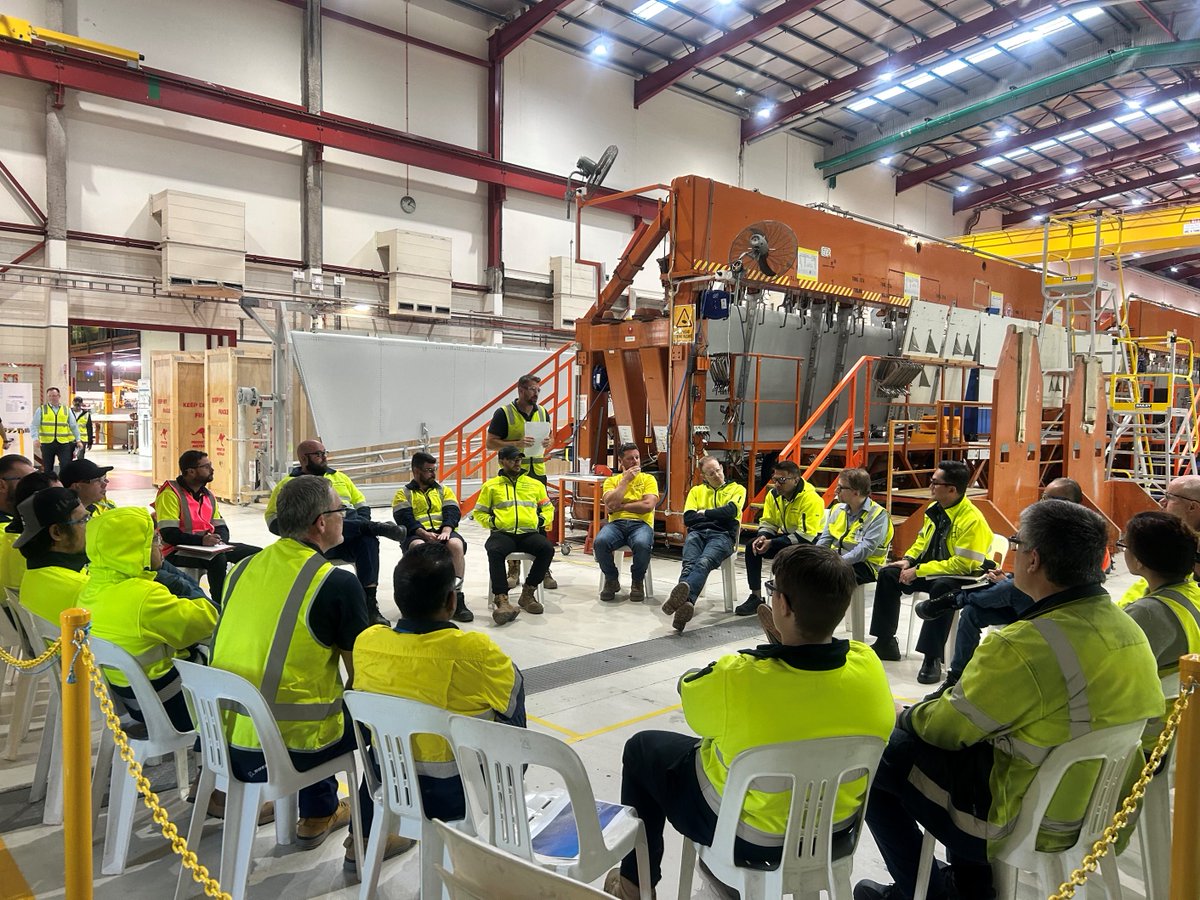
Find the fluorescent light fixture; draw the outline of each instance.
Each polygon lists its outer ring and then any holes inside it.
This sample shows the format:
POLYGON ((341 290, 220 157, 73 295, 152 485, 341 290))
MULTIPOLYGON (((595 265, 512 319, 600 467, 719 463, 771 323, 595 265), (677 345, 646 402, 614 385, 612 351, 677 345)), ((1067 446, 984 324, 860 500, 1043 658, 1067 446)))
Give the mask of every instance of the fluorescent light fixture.
POLYGON ((1001 54, 1001 52, 997 47, 991 46, 975 53, 971 54, 966 57, 967 62, 974 64, 978 64, 1001 54))
POLYGON ((932 71, 935 76, 944 77, 962 70, 966 67, 966 63, 960 59, 953 59, 948 62, 934 68, 932 71))
POLYGON ((894 86, 875 95, 875 99, 879 101, 885 101, 901 94, 907 92, 906 88, 901 86, 894 86))
POLYGON ((881 165, 888 166, 892 164, 893 158, 892 156, 886 156, 879 159, 878 161, 881 165))
POLYGON ((905 87, 911 89, 917 88, 934 80, 933 76, 927 73, 921 73, 902 82, 905 87))
POLYGON ((658 0, 648 0, 632 11, 633 15, 644 20, 649 20, 667 8, 666 5, 658 0))
POLYGON ((1064 174, 1070 176, 1078 173, 1079 169, 1075 166, 1069 166, 1064 170, 1064 174))
POLYGON ((1005 157, 1001 156, 996 156, 983 160, 979 165, 986 167, 991 167, 1003 162, 1005 157))
POLYGON ((860 111, 876 104, 877 101, 872 97, 867 97, 849 104, 847 108, 852 111, 860 111))
POLYGON ((971 187, 967 184, 961 184, 956 187, 956 191, 959 193, 965 193, 971 187))
POLYGON ((1007 128, 1002 128, 995 132, 994 137, 1001 140, 1005 139, 1013 135, 1013 131, 1007 128))
POLYGON ((1116 118, 1114 121, 1118 124, 1123 124, 1144 117, 1146 114, 1141 109, 1133 112, 1125 114, 1116 118))
POLYGON ((760 119, 768 119, 775 109, 774 105, 768 105, 759 108, 756 112, 756 117, 760 119))

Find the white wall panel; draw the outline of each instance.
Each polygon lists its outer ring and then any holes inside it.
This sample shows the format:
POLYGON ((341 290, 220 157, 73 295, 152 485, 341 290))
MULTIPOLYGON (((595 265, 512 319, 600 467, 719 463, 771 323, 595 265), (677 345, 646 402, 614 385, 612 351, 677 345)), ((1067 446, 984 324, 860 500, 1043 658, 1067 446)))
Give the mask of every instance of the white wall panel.
MULTIPOLYGON (((0 77, 0 157, 18 181, 44 212, 45 206, 45 151, 44 130, 46 89, 43 85, 9 77, 0 77)), ((7 186, 0 193, 0 221, 30 223, 34 221, 33 214, 7 186)))

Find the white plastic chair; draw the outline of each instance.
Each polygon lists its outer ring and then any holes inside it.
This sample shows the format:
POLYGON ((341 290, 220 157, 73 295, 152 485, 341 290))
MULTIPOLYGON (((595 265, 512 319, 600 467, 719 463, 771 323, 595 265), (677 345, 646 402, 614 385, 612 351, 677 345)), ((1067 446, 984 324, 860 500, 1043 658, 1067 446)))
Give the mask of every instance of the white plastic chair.
POLYGON ((431 825, 444 841, 454 870, 448 871, 440 865, 436 866, 437 873, 445 884, 452 900, 584 900, 608 897, 606 893, 542 868, 533 863, 504 852, 474 837, 460 832, 436 819, 431 825))
MULTIPOLYGON (((58 684, 55 675, 59 663, 55 660, 35 670, 12 670, 15 686, 11 709, 8 716, 8 735, 4 756, 8 762, 18 759, 20 746, 29 733, 37 694, 43 679, 58 684)), ((0 643, 20 658, 29 659, 36 657, 29 631, 23 624, 18 592, 10 588, 5 588, 6 604, 0 611, 0 643)), ((34 781, 34 787, 44 789, 50 749, 45 743, 45 731, 54 729, 57 716, 57 692, 52 685, 46 716, 43 725, 43 753, 39 754, 38 767, 40 774, 34 781)))
MULTIPOLYGON (((98 666, 122 672, 135 696, 146 727, 146 738, 130 737, 129 742, 136 761, 144 765, 149 761, 170 755, 175 757, 177 785, 185 789, 189 780, 187 753, 196 740, 196 731, 180 732, 175 728, 153 686, 139 663, 123 648, 92 635, 89 644, 98 666)), ((105 783, 111 785, 101 872, 106 875, 118 875, 124 872, 138 804, 137 786, 110 739, 102 743, 93 780, 93 800, 102 799, 105 783)))
MULTIPOLYGON (((366 900, 375 896, 388 835, 396 834, 419 841, 421 871, 420 896, 426 900, 442 896, 436 865, 442 861, 443 847, 439 832, 425 815, 415 763, 412 756, 413 737, 417 735, 438 735, 450 742, 449 711, 410 699, 352 690, 343 694, 347 709, 356 726, 356 736, 364 765, 366 782, 374 801, 375 808, 366 854, 362 856, 360 898, 366 900), (372 747, 382 776, 376 777, 373 767, 366 763, 372 747)), ((356 831, 356 843, 361 840, 356 831)))
POLYGON ((642 900, 651 899, 649 860, 644 827, 632 809, 625 807, 606 827, 601 827, 590 782, 578 755, 566 744, 551 736, 485 720, 456 715, 450 718, 450 730, 467 793, 469 818, 475 826, 477 816, 486 815, 488 840, 497 848, 586 884, 603 876, 631 850, 636 851, 642 900), (536 851, 531 834, 524 779, 526 765, 544 766, 556 772, 563 780, 573 813, 578 837, 578 855, 570 858, 545 856, 536 851), (479 766, 469 762, 478 757, 479 766))
POLYGON ((766 900, 792 894, 796 900, 819 900, 822 890, 833 900, 851 899, 851 873, 854 851, 862 830, 867 796, 886 743, 877 736, 849 736, 760 746, 737 754, 729 768, 711 848, 684 839, 678 893, 679 900, 689 900, 697 853, 717 878, 739 891, 743 900, 766 900), (790 783, 791 800, 780 864, 771 869, 745 867, 735 864, 734 841, 746 795, 757 779, 769 780, 774 791, 781 779, 790 783), (851 852, 839 858, 832 858, 835 803, 839 785, 865 776, 863 802, 854 814, 851 852))
MULTIPOLYGON (((61 825, 63 820, 63 796, 61 746, 61 708, 60 656, 48 661, 42 672, 46 673, 50 688, 40 747, 30 792, 30 802, 34 803, 44 798, 43 825, 61 825)), ((30 653, 39 654, 51 643, 61 637, 61 626, 34 615, 18 603, 10 607, 16 614, 18 623, 26 636, 30 653)), ((32 693, 28 700, 32 704, 32 693)))
MULTIPOLYGON (((520 565, 520 579, 516 588, 519 589, 524 585, 535 558, 532 554, 515 552, 506 555, 506 563, 513 561, 518 561, 520 565)), ((536 595, 538 602, 544 604, 545 600, 543 583, 539 583, 536 588, 536 595)))
MULTIPOLYGON (((1015 900, 1020 871, 1034 873, 1041 896, 1047 896, 1066 880, 1069 870, 1103 833, 1121 801, 1121 790, 1131 757, 1139 749, 1145 722, 1138 722, 1096 730, 1056 747, 1041 765, 1025 794, 1011 832, 992 849, 993 868, 997 874, 997 898, 1015 900), (1036 849, 1039 828, 1048 807, 1065 774, 1074 764, 1097 759, 1101 767, 1084 815, 1082 828, 1073 847, 1059 852, 1044 852, 1036 849)), ((935 838, 926 830, 923 840, 914 900, 925 900, 933 861, 935 838)), ((1101 864, 1100 874, 1110 898, 1121 898, 1116 859, 1110 857, 1101 864)))
POLYGON ((866 635, 865 602, 866 585, 858 584, 853 592, 848 612, 851 622, 851 635, 853 640, 864 643, 866 635))
MULTIPOLYGON (((298 772, 293 765, 276 722, 265 699, 253 684, 235 673, 178 660, 174 663, 182 678, 183 687, 191 699, 192 716, 201 738, 203 761, 187 841, 194 849, 200 839, 212 790, 225 790, 226 798, 219 882, 234 900, 242 900, 246 892, 254 837, 261 805, 274 800, 277 843, 287 845, 295 840, 299 790, 327 777, 345 773, 348 783, 354 832, 361 835, 354 753, 348 752, 306 772, 298 772), (267 781, 260 783, 241 782, 230 769, 230 749, 223 725, 226 712, 232 709, 250 717, 266 761, 267 781)), ((175 896, 180 899, 185 874, 182 866, 175 896)))
MULTIPOLYGON (((656 595, 652 572, 652 559, 648 561, 644 579, 645 598, 649 601, 654 600, 656 595)), ((623 561, 625 557, 626 551, 632 553, 632 549, 627 545, 622 545, 613 549, 613 563, 619 574, 623 566, 623 561)), ((604 574, 600 571, 597 591, 603 590, 604 585, 604 574)))
MULTIPOLYGON (((912 593, 909 614, 908 630, 904 656, 907 657, 911 651, 916 624, 919 619, 915 611, 918 601, 929 596, 924 590, 912 593)), ((991 545, 987 556, 995 562, 997 569, 1002 569, 1009 550, 1008 539, 993 532, 991 545)), ((952 659, 953 644, 957 630, 958 611, 956 609, 950 628, 946 647, 943 651, 943 660, 952 659)), ((967 576, 949 576, 961 581, 966 585, 974 583, 978 580, 974 575, 967 576)))
MULTIPOLYGON (((738 532, 734 539, 733 546, 733 552, 721 562, 718 570, 721 577, 724 610, 727 614, 733 612, 737 598, 737 590, 735 564, 741 544, 740 534, 742 529, 739 524, 738 532)), ((711 581, 706 583, 704 595, 708 600, 711 581)))
MULTIPOLYGON (((1142 863, 1146 896, 1151 898, 1166 897, 1169 889, 1172 828, 1170 794, 1174 777, 1173 768, 1176 742, 1172 741, 1159 770, 1149 784, 1145 793, 1135 831, 1142 863)), ((1162 690, 1168 703, 1173 703, 1179 694, 1179 676, 1178 673, 1162 678, 1162 690)), ((1111 896, 1108 900, 1120 900, 1111 896)))

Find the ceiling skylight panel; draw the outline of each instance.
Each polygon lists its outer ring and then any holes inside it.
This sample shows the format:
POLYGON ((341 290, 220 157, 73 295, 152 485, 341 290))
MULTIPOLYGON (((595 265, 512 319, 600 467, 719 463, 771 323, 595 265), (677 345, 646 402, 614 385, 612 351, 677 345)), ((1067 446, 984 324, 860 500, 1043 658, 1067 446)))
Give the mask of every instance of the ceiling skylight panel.
POLYGON ((1019 47, 1034 40, 1038 39, 1041 36, 1031 31, 1025 31, 1017 34, 998 42, 998 46, 1005 50, 1011 50, 1019 47))
POLYGON ((921 73, 902 82, 905 87, 911 90, 919 87, 929 82, 935 80, 933 76, 927 73, 921 73))
POLYGON ((933 75, 940 77, 945 77, 967 68, 967 64, 962 59, 954 59, 933 69, 933 75))
POLYGON ((1116 122, 1110 120, 1086 128, 1085 131, 1090 134, 1094 135, 1104 131, 1106 131, 1116 127, 1116 122))
POLYGON ((1114 120, 1117 124, 1123 124, 1143 117, 1147 114, 1142 110, 1137 110, 1118 117, 1114 120))
POLYGON ((1176 110, 1178 107, 1174 100, 1167 100, 1167 101, 1148 107, 1146 112, 1151 115, 1155 115, 1176 110))
POLYGON ((1004 162, 1005 158, 1002 156, 996 156, 984 160, 979 163, 980 166, 987 167, 993 167, 1004 162))
POLYGON ((994 57, 1000 55, 1001 51, 996 46, 991 46, 966 57, 967 62, 974 64, 978 64, 994 57))
POLYGON ((1053 138, 1035 144, 1029 148, 1032 151, 1039 151, 1051 147, 1058 143, 1058 140, 1053 138))
POLYGON ((1058 137, 1057 140, 1062 143, 1065 143, 1069 141, 1083 136, 1085 132, 1082 130, 1078 130, 1058 137))
POLYGON ((666 9, 666 5, 658 0, 648 0, 632 10, 632 15, 646 21, 648 21, 666 9))
POLYGON ((1072 23, 1069 18, 1063 16, 1037 26, 1032 30, 1038 35, 1045 36, 1053 33, 1071 25, 1072 23))
POLYGON ((867 97, 849 104, 847 108, 852 111, 858 112, 876 104, 878 102, 872 97, 867 97))
POLYGON ((907 94, 907 88, 900 86, 894 86, 874 95, 874 98, 879 101, 886 101, 906 92, 907 94))
POLYGON ((1081 10, 1072 11, 1069 15, 1077 21, 1086 21, 1100 15, 1103 11, 1098 7, 1089 7, 1081 10))

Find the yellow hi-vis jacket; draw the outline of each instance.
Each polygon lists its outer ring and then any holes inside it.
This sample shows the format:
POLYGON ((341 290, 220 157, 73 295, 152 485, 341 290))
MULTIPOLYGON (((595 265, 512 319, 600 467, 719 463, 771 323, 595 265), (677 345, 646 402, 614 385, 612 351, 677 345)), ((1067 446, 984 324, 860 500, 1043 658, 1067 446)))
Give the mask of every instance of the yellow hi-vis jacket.
POLYGON ((545 486, 523 472, 514 479, 502 473, 484 482, 472 513, 473 518, 486 529, 518 534, 549 530, 553 522, 554 508, 548 497, 545 486))
MULTIPOLYGON (((420 631, 404 631, 405 619, 394 630, 381 626, 369 627, 358 636, 353 649, 355 689, 415 700, 457 714, 493 720, 499 714, 508 720, 514 717, 521 694, 522 678, 513 662, 488 635, 477 631, 462 631, 450 622, 419 622, 420 631)), ((419 774, 441 779, 459 775, 451 748, 443 738, 433 735, 418 735, 414 741, 414 765, 419 774)))
POLYGON ((964 497, 956 504, 946 509, 933 502, 926 508, 923 526, 917 538, 903 556, 916 563, 916 576, 930 578, 944 575, 953 576, 969 575, 982 567, 992 543, 992 531, 981 511, 968 498, 964 497))
MULTIPOLYGON (((292 750, 319 750, 341 739, 344 728, 338 649, 320 644, 309 629, 308 614, 313 598, 334 566, 313 548, 290 538, 283 538, 234 567, 227 584, 224 607, 214 644, 210 666, 239 674, 259 688, 279 725, 285 745, 292 750)), ((226 724, 231 745, 245 749, 261 749, 257 734, 248 717, 232 713, 232 725, 226 724)))
MULTIPOLYGON (((348 476, 330 467, 322 476, 331 484, 335 492, 345 505, 357 510, 367 518, 370 518, 370 507, 365 497, 348 476)), ((277 514, 276 509, 279 492, 288 481, 304 473, 297 465, 276 484, 270 495, 264 517, 269 529, 274 533, 274 527, 277 514)))
POLYGON ((399 489, 394 496, 392 505, 393 517, 397 523, 408 528, 411 535, 418 526, 432 533, 440 532, 444 524, 454 528, 462 518, 459 505, 452 488, 436 482, 429 490, 422 490, 414 479, 399 489))
MULTIPOLYGON (((1051 750, 1069 740, 1099 729, 1148 720, 1161 715, 1164 702, 1153 653, 1139 626, 1117 606, 1097 583, 1069 589, 1042 599, 1018 621, 985 637, 955 687, 935 699, 918 703, 901 714, 900 727, 945 750, 958 750, 984 741, 992 746, 992 764, 989 779, 992 802, 986 818, 956 808, 952 813, 957 828, 989 842, 989 848, 1011 832, 1027 789, 1051 750)), ((1081 763, 1068 772, 1050 804, 1038 838, 1038 849, 1055 852, 1074 845, 1098 770, 1097 763, 1081 763)), ((938 805, 946 805, 945 791, 922 772, 919 758, 908 781, 938 805)))
MULTIPOLYGON (((530 418, 526 420, 513 401, 503 407, 506 419, 508 431, 505 440, 516 441, 523 439, 525 435, 525 422, 549 422, 550 418, 546 408, 536 404, 530 418)), ((523 464, 528 466, 528 471, 543 478, 546 474, 545 459, 540 455, 544 450, 538 441, 536 446, 529 448, 535 455, 527 455, 523 464)))
POLYGON ((44 404, 37 410, 40 417, 37 438, 38 444, 65 443, 74 443, 76 439, 70 427, 70 419, 72 415, 66 406, 53 407, 48 404, 44 404))
POLYGON ((894 535, 894 528, 888 510, 868 497, 858 515, 851 519, 848 506, 844 503, 838 503, 833 508, 825 530, 818 542, 820 546, 828 546, 853 565, 860 560, 854 551, 866 536, 876 532, 882 535, 875 546, 863 549, 866 555, 861 558, 877 576, 879 570, 886 562, 886 556, 894 535))
POLYGON ((10 588, 18 591, 25 569, 25 560, 19 550, 13 549, 13 544, 19 535, 14 532, 8 530, 11 519, 0 521, 0 588, 10 588), (21 565, 17 567, 17 559, 21 565))
MULTIPOLYGON (((174 654, 212 635, 217 619, 216 608, 204 598, 183 598, 175 596, 164 586, 155 581, 156 572, 150 568, 154 525, 148 511, 140 507, 120 507, 88 522, 85 547, 90 561, 88 582, 79 595, 78 605, 91 610, 93 633, 121 647, 136 658, 150 679, 162 677, 172 669, 174 654)), ((129 683, 118 671, 108 671, 105 676, 115 684, 125 686, 129 683)))
MULTIPOLYGON (((787 499, 774 487, 768 490, 764 499, 763 516, 757 526, 757 534, 770 537, 799 535, 810 541, 821 532, 825 508, 822 497, 810 483, 804 480, 791 499, 787 499)), ((793 543, 798 542, 798 537, 793 537, 793 543)))
MULTIPOLYGON (((52 553, 45 561, 54 563, 28 568, 22 582, 19 595, 20 604, 35 615, 52 623, 58 623, 61 612, 78 605, 78 598, 89 579, 87 567, 76 569, 61 563, 69 561, 65 554, 52 553)), ((74 564, 85 561, 81 553, 74 564)))
MULTIPOLYGON (((725 656, 703 669, 686 673, 679 683, 682 705, 687 724, 702 738, 696 762, 699 785, 714 814, 718 811, 731 762, 739 752, 762 745, 820 738, 864 735, 887 739, 895 724, 894 700, 881 662, 865 644, 836 639, 829 644, 765 646, 725 656)), ((781 846, 790 804, 790 791, 779 791, 757 782, 758 789, 749 790, 737 830, 738 836, 761 846, 781 846)), ((865 777, 840 786, 834 814, 835 827, 851 818, 865 797, 865 777)))

